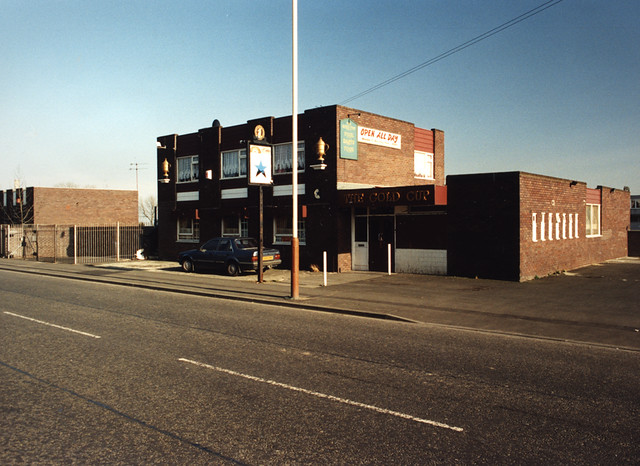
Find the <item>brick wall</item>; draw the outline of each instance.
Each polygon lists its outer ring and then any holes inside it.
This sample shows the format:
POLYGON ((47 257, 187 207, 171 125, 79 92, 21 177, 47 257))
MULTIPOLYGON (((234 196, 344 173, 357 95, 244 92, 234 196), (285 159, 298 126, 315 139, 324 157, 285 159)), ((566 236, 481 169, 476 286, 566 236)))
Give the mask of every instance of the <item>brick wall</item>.
POLYGON ((94 224, 102 224, 119 222, 125 224, 138 224, 138 200, 137 191, 59 188, 45 188, 35 187, 33 197, 34 223, 41 224, 77 224, 81 225, 94 224))
POLYGON ((586 220, 587 188, 585 183, 539 175, 517 172, 448 176, 448 273, 455 275, 516 280, 526 280, 627 255, 627 232, 629 224, 629 192, 607 188, 598 188, 595 198, 601 199, 601 236, 586 237, 586 220))
MULTIPOLYGON (((359 126, 401 135, 401 149, 397 149, 359 142, 358 147, 358 160, 340 159, 336 154, 337 182, 382 186, 395 186, 418 185, 426 184, 428 180, 414 178, 414 142, 415 126, 411 123, 343 107, 337 107, 337 118, 336 125, 349 115, 359 126)), ((438 131, 437 136, 434 140, 434 148, 437 152, 435 163, 436 184, 444 184, 444 133, 438 131)), ((337 134, 339 134, 339 126, 336 127, 337 134)), ((339 146, 335 152, 339 154, 339 146)))
POLYGON ((629 193, 623 191, 601 188, 601 236, 586 237, 586 210, 587 188, 585 183, 579 182, 574 185, 568 180, 536 175, 520 173, 520 279, 524 280, 547 275, 555 272, 574 269, 594 263, 627 255, 627 230, 629 219, 629 193))

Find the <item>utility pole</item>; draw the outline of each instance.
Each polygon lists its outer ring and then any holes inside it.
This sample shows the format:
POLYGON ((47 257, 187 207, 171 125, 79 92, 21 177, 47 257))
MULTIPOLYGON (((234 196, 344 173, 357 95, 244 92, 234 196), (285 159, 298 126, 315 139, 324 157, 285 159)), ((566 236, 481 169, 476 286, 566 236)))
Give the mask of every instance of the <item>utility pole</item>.
POLYGON ((130 164, 130 170, 135 170, 136 176, 136 191, 139 192, 139 178, 138 174, 139 170, 145 169, 146 168, 141 166, 146 164, 147 163, 133 162, 131 163, 130 164))

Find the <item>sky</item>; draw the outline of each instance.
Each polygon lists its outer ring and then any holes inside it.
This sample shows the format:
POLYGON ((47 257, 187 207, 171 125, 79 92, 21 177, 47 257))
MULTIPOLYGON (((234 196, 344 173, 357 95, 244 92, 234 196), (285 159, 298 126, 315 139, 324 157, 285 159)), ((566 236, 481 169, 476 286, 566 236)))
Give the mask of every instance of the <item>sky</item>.
MULTIPOLYGON (((223 126, 233 126, 260 117, 292 114, 292 13, 290 0, 251 1, 247 0, 0 0, 0 190, 13 188, 15 178, 25 186, 69 186, 136 190, 136 169, 141 199, 156 194, 156 137, 195 132, 218 119, 223 126)), ((600 185, 640 192, 640 2, 636 0, 562 0, 536 15, 448 57, 348 103, 350 107, 414 123, 418 127, 444 130, 446 175, 515 170, 584 181, 591 187, 600 185)), ((364 91, 460 45, 546 2, 542 0, 435 0, 379 1, 298 0, 298 110, 343 103, 364 91)))

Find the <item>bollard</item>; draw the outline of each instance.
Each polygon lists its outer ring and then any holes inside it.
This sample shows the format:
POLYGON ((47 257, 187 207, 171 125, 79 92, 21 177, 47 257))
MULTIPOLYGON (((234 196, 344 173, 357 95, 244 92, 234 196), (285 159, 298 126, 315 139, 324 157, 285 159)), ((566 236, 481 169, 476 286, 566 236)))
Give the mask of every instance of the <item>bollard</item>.
POLYGON ((326 287, 327 285, 327 252, 325 251, 323 251, 323 286, 326 287))

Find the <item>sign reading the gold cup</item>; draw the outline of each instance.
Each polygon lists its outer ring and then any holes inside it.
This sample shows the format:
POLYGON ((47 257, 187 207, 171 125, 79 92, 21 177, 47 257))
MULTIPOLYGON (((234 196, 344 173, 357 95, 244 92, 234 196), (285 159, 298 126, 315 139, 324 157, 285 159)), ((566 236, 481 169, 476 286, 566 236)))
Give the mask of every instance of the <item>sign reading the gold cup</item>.
POLYGON ((249 166, 248 170, 249 174, 249 184, 256 185, 271 185, 273 181, 272 178, 272 149, 271 145, 254 143, 253 142, 248 144, 249 162, 249 166))

